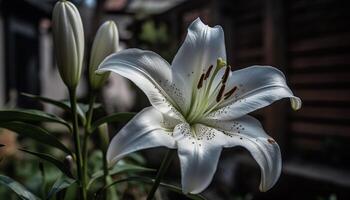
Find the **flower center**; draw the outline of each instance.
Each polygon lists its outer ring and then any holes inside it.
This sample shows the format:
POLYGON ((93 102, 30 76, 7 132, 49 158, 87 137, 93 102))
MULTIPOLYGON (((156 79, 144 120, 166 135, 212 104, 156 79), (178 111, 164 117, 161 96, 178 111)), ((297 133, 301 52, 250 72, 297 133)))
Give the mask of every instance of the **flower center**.
POLYGON ((237 89, 237 87, 230 88, 226 88, 226 83, 229 77, 232 70, 231 66, 227 65, 225 61, 220 58, 217 61, 215 69, 213 65, 209 66, 201 75, 197 83, 196 88, 193 89, 190 111, 185 115, 186 119, 189 124, 193 124, 195 123, 204 116, 208 114, 216 108, 223 101, 227 99, 232 96, 237 89))

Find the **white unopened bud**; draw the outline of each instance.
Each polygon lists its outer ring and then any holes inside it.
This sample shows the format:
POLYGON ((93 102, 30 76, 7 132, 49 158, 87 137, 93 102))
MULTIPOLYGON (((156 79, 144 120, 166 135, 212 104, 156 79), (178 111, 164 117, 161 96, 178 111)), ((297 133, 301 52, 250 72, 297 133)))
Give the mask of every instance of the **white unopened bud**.
POLYGON ((57 62, 60 74, 63 81, 69 88, 75 88, 79 82, 81 74, 84 51, 84 34, 82 22, 80 15, 77 9, 73 4, 68 1, 61 0, 57 2, 54 8, 52 17, 53 29, 54 46, 56 57, 57 62))
POLYGON ((110 73, 108 72, 101 74, 96 74, 95 72, 102 61, 109 55, 113 53, 117 52, 119 43, 119 37, 117 28, 116 24, 112 21, 108 21, 103 23, 98 30, 93 43, 91 53, 89 68, 89 80, 92 88, 97 89, 101 87, 104 83, 108 77, 110 73))

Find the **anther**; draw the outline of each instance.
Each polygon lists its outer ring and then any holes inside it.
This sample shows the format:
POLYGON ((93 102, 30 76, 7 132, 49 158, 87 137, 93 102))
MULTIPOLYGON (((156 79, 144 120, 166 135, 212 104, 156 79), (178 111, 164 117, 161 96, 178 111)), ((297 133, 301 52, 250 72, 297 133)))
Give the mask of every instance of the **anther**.
POLYGON ((223 84, 220 89, 216 99, 217 102, 219 102, 222 98, 225 88, 225 84, 223 84))
POLYGON ((234 72, 234 68, 232 66, 228 65, 228 66, 232 72, 233 70, 234 72))
POLYGON ((203 86, 204 77, 206 75, 203 73, 201 76, 197 86, 198 90, 199 89, 203 86))
POLYGON ((210 65, 205 75, 204 81, 205 80, 209 77, 213 67, 213 65, 210 65))
POLYGON ((267 141, 271 144, 275 144, 276 143, 272 138, 268 138, 267 141))
POLYGON ((224 96, 226 97, 224 98, 225 100, 229 98, 231 96, 233 95, 231 94, 235 94, 234 93, 237 89, 237 88, 235 85, 231 90, 226 93, 225 94, 224 96))
POLYGON ((226 83, 227 80, 230 72, 230 68, 228 67, 226 67, 224 74, 222 77, 222 82, 225 83, 226 83))

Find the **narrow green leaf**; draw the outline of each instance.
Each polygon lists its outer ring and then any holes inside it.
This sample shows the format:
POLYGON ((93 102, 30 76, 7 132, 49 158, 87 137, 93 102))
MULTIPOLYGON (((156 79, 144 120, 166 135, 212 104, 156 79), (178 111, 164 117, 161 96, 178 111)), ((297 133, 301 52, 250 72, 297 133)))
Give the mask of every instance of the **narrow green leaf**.
POLYGON ((56 180, 52 187, 48 193, 46 200, 51 199, 51 197, 62 190, 67 188, 77 181, 75 180, 63 175, 64 176, 62 176, 56 180))
POLYGON ((63 151, 69 154, 72 154, 72 152, 55 137, 47 132, 46 130, 40 127, 29 124, 28 123, 18 122, 12 121, 14 122, 0 122, 0 127, 8 129, 13 131, 20 135, 29 137, 43 144, 52 146, 62 150, 63 151))
POLYGON ((102 124, 104 123, 117 122, 126 122, 130 120, 131 118, 135 116, 135 113, 127 112, 120 112, 122 113, 117 113, 107 116, 104 117, 96 121, 92 124, 92 131, 93 131, 102 124))
MULTIPOLYGON (((78 105, 83 112, 86 113, 89 109, 89 104, 79 103, 78 104, 78 105)), ((99 103, 94 103, 93 108, 94 109, 100 108, 102 105, 99 103)))
MULTIPOLYGON (((97 197, 99 197, 99 195, 103 190, 107 189, 112 186, 119 183, 132 181, 145 183, 150 185, 154 183, 154 179, 153 179, 146 177, 129 177, 127 178, 118 180, 104 187, 103 189, 98 192, 97 197)), ((164 183, 160 183, 160 187, 163 187, 174 192, 181 194, 193 200, 205 200, 205 198, 201 195, 190 194, 186 194, 182 193, 182 189, 180 187, 173 185, 164 183)))
POLYGON ((21 93, 21 95, 28 97, 32 99, 34 99, 42 102, 45 103, 51 104, 60 108, 64 110, 70 111, 70 106, 67 105, 67 104, 60 101, 59 101, 49 98, 36 95, 34 95, 26 93, 21 93))
MULTIPOLYGON (((86 118, 85 113, 86 113, 81 107, 79 102, 77 105, 77 114, 79 117, 82 123, 85 124, 86 122, 86 118)), ((64 103, 67 107, 68 105, 69 111, 70 113, 71 109, 70 111, 71 106, 70 101, 64 100, 66 101, 62 101, 62 103, 64 103)))
MULTIPOLYGON (((120 165, 115 165, 115 167, 110 170, 109 171, 109 175, 114 175, 124 173, 140 172, 144 172, 157 171, 154 169, 148 168, 136 165, 124 163, 120 165)), ((87 188, 89 188, 93 182, 97 180, 98 179, 103 177, 103 170, 99 170, 93 174, 87 186, 87 188)))
MULTIPOLYGON (((41 102, 50 104, 60 108, 68 112, 71 112, 71 106, 69 101, 65 100, 59 101, 49 98, 36 95, 29 94, 25 93, 20 93, 24 96, 37 100, 41 102)), ((80 119, 83 123, 84 125, 86 120, 85 113, 80 106, 77 106, 77 112, 80 119)))
POLYGON ((141 165, 145 165, 146 163, 146 161, 144 157, 140 154, 137 152, 129 154, 128 154, 126 158, 125 156, 125 159, 129 159, 134 162, 141 165))
POLYGON ((29 150, 23 149, 19 149, 19 150, 35 156, 39 157, 39 158, 44 160, 54 165, 55 166, 62 172, 69 177, 73 177, 70 171, 66 165, 61 161, 55 158, 50 155, 42 153, 34 152, 29 150))
POLYGON ((17 182, 9 177, 4 175, 0 175, 0 184, 1 184, 7 187, 17 194, 20 198, 20 199, 27 200, 38 200, 39 198, 37 197, 29 191, 21 184, 17 182))
POLYGON ((71 129, 70 125, 67 122, 61 118, 52 114, 47 113, 39 110, 0 110, 0 122, 15 121, 34 122, 54 122, 62 124, 71 129))

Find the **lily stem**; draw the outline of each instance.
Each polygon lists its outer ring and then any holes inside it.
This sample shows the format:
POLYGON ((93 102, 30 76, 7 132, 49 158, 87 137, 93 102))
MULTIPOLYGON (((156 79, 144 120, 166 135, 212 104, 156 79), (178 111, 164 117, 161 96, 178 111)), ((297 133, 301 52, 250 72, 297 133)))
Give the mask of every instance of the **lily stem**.
POLYGON ((88 181, 88 143, 88 139, 91 133, 91 123, 93 114, 94 104, 96 97, 94 92, 92 92, 89 96, 89 105, 86 118, 85 127, 85 133, 83 139, 82 153, 83 159, 83 174, 84 182, 87 183, 88 181))
POLYGON ((74 87, 73 89, 69 88, 69 92, 70 98, 72 117, 73 129, 73 138, 75 149, 76 158, 77 170, 78 177, 80 184, 80 190, 81 198, 85 200, 87 199, 86 184, 85 179, 83 174, 82 161, 82 155, 80 147, 80 139, 78 129, 77 107, 76 94, 76 90, 74 87))
POLYGON ((154 183, 148 195, 147 200, 152 200, 158 187, 159 187, 161 180, 169 167, 176 153, 176 151, 172 149, 169 149, 163 159, 160 167, 158 170, 154 183))

